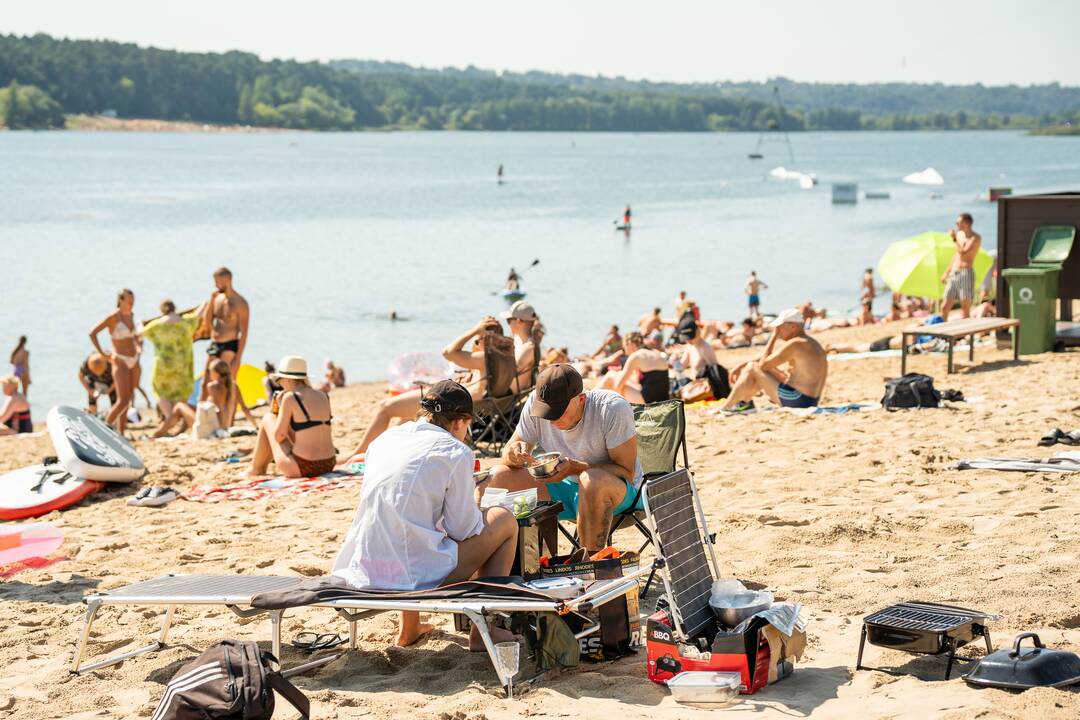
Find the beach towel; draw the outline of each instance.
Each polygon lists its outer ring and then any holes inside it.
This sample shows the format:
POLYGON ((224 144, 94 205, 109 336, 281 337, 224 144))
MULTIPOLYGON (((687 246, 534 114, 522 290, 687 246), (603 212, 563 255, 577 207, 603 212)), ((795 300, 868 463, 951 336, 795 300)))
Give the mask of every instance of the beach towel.
POLYGON ((213 503, 232 500, 257 500, 273 496, 284 496, 303 495, 316 492, 322 492, 357 485, 363 478, 363 463, 356 463, 320 476, 294 479, 281 477, 255 478, 231 485, 217 486, 205 485, 197 486, 181 495, 183 499, 196 502, 206 502, 213 503))
POLYGON ((984 469, 1004 471, 1039 472, 1050 472, 1067 473, 1080 472, 1080 451, 1063 451, 1050 458, 978 458, 961 460, 956 464, 956 469, 984 469))

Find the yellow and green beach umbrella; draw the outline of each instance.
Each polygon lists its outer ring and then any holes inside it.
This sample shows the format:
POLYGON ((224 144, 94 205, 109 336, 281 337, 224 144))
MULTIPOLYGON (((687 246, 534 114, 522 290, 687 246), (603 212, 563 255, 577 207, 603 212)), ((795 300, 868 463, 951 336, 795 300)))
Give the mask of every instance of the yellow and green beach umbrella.
MULTIPOLYGON (((944 296, 944 286, 941 280, 955 253, 955 246, 950 234, 943 232, 926 232, 916 236, 892 243, 878 263, 878 272, 893 291, 912 296, 939 299, 944 296)), ((983 280, 993 264, 993 260, 981 247, 974 262, 976 288, 983 280)))

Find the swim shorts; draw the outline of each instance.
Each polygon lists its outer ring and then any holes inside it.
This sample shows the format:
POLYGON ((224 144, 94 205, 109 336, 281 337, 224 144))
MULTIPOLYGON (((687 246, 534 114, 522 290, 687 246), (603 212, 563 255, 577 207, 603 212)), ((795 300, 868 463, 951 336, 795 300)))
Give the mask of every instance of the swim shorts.
POLYGON ((869 344, 869 352, 878 352, 888 350, 890 342, 893 336, 889 336, 875 341, 869 344))
POLYGON ((207 348, 207 355, 215 357, 220 357, 223 352, 229 352, 238 353, 239 341, 235 338, 234 340, 218 342, 213 340, 207 348))
MULTIPOLYGON (((558 516, 560 520, 576 520, 578 513, 579 482, 577 476, 570 476, 557 483, 550 483, 545 485, 552 500, 561 502, 565 508, 558 516)), ((613 513, 616 517, 629 509, 634 498, 634 488, 630 483, 626 483, 626 493, 622 501, 616 508, 613 513)), ((644 510, 640 496, 634 510, 644 510)))
POLYGON ((818 406, 819 399, 807 395, 785 383, 778 385, 778 396, 781 406, 795 408, 806 408, 818 406))
POLYGON ((972 301, 974 298, 974 270, 971 268, 963 268, 952 271, 946 280, 945 293, 945 301, 955 299, 962 301, 972 301))
POLYGON ((749 306, 756 306, 760 305, 760 300, 758 294, 753 294, 749 296, 749 306))

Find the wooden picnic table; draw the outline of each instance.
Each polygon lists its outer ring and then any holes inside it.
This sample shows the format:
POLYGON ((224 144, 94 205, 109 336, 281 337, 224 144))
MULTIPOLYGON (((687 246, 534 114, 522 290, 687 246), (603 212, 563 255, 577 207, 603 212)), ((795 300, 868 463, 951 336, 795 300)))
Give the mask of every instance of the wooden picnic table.
POLYGON ((1018 360, 1020 324, 1019 319, 1005 318, 968 318, 929 325, 912 326, 902 331, 901 374, 906 374, 906 361, 909 343, 908 337, 927 336, 944 338, 948 342, 947 360, 947 373, 954 373, 953 355, 954 345, 957 340, 967 337, 969 344, 969 362, 974 360, 974 335, 1015 327, 1012 338, 1014 360, 1018 360))

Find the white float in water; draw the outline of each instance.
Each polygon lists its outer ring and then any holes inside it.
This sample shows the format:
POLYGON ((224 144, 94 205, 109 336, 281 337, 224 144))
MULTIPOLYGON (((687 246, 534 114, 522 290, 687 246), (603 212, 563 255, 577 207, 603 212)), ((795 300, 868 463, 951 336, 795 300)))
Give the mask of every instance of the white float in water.
POLYGON ((903 178, 903 182, 916 185, 939 186, 944 184, 944 179, 938 171, 932 167, 928 167, 920 172, 911 173, 903 178))

